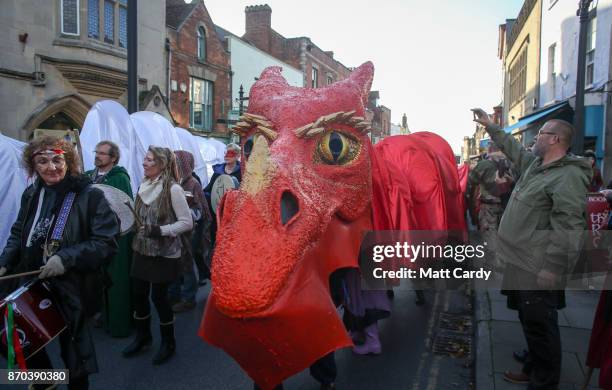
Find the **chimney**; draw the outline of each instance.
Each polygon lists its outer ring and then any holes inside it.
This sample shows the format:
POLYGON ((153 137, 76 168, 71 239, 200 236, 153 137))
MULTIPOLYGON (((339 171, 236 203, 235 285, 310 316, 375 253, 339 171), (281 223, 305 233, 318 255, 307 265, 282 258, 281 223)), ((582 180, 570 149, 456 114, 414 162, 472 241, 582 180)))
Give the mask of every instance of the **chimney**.
POLYGON ((245 33, 244 38, 260 49, 269 53, 271 49, 270 45, 271 35, 271 17, 272 9, 267 4, 261 5, 247 6, 245 9, 245 33))

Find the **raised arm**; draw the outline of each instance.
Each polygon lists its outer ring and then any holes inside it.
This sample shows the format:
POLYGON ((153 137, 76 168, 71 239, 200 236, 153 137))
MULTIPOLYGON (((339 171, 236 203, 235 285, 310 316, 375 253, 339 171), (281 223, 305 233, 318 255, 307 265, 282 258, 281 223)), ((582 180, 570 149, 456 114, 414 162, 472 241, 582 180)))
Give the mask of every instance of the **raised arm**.
POLYGON ((522 174, 536 157, 535 155, 528 151, 510 134, 503 131, 499 125, 495 124, 484 110, 478 108, 472 109, 474 116, 474 121, 484 126, 491 139, 513 163, 518 171, 522 174))

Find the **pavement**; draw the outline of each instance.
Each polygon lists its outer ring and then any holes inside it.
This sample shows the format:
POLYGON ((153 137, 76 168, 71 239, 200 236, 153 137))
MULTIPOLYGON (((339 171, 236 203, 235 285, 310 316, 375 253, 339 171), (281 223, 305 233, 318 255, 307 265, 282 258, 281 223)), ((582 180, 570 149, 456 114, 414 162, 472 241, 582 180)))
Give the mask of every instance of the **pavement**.
MULTIPOLYGON (((507 370, 520 371, 521 365, 513 359, 512 352, 526 349, 526 344, 518 318, 517 312, 506 308, 506 298, 498 291, 482 290, 476 292, 475 299, 476 338, 476 390, 514 390, 526 388, 526 386, 509 383, 503 380, 503 372, 507 370)), ((600 291, 566 291, 567 308, 558 311, 562 345, 562 369, 560 390, 581 390, 587 369, 585 365, 594 313, 599 299, 600 291)), ((597 379, 598 373, 596 369, 591 379, 589 389, 597 389, 597 379)))
MULTIPOLYGON (((395 292, 392 317, 380 321, 380 337, 384 353, 377 356, 356 356, 348 348, 338 351, 336 355, 338 374, 336 385, 339 390, 369 390, 380 389, 425 390, 442 389, 446 390, 473 389, 472 345, 468 354, 457 354, 453 357, 433 353, 432 347, 441 335, 447 335, 448 331, 441 330, 441 314, 469 316, 470 344, 473 340, 471 296, 458 292, 426 292, 427 304, 423 306, 416 306, 414 292, 408 289, 400 289, 395 292)), ((251 390, 253 386, 251 381, 238 365, 224 352, 205 343, 196 335, 209 291, 207 286, 198 291, 197 306, 194 310, 176 315, 177 353, 171 360, 160 366, 152 366, 151 359, 159 342, 159 332, 153 326, 153 348, 135 357, 128 359, 121 357, 121 351, 129 342, 130 338, 112 338, 99 329, 92 329, 100 372, 90 376, 90 389, 122 389, 137 390, 178 389, 251 390)), ((284 382, 285 390, 319 390, 319 384, 305 370, 284 382)), ((55 340, 48 348, 54 367, 63 367, 55 340)), ((0 365, 4 366, 7 362, 0 358, 0 365)), ((61 385, 57 389, 64 390, 66 386, 61 385)), ((14 386, 24 390, 27 386, 14 386)))

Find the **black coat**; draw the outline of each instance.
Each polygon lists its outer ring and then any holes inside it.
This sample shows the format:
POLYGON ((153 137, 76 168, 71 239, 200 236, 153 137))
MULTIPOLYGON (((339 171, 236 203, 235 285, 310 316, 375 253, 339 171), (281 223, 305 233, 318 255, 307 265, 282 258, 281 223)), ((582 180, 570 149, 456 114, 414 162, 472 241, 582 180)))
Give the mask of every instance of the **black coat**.
MULTIPOLYGON (((63 275, 48 280, 58 306, 68 324, 68 332, 64 332, 60 340, 64 360, 72 378, 92 373, 97 372, 97 363, 92 339, 85 321, 86 297, 93 278, 98 276, 102 267, 117 251, 117 239, 119 232, 119 223, 101 191, 92 187, 90 179, 85 176, 66 177, 66 191, 73 191, 77 194, 67 221, 59 249, 55 254, 61 258, 66 271, 63 275)), ((22 196, 20 209, 3 252, 0 256, 0 266, 6 266, 9 273, 19 273, 37 269, 34 265, 39 263, 38 259, 29 259, 25 250, 25 244, 29 233, 25 227, 30 219, 34 218, 39 193, 43 185, 38 181, 25 190, 22 196)))

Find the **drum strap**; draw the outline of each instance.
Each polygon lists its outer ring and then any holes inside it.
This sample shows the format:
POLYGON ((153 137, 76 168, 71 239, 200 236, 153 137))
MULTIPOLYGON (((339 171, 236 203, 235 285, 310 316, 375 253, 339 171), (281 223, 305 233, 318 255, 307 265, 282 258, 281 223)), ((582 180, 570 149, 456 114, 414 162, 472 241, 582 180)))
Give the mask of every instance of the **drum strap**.
POLYGON ((68 192, 64 198, 51 236, 51 242, 45 246, 46 250, 45 257, 48 258, 52 256, 56 252, 59 247, 70 212, 76 196, 76 192, 68 192))
POLYGON ((51 238, 52 241, 60 241, 62 237, 68 218, 71 209, 76 195, 77 194, 73 192, 69 192, 65 197, 62 204, 51 238))

